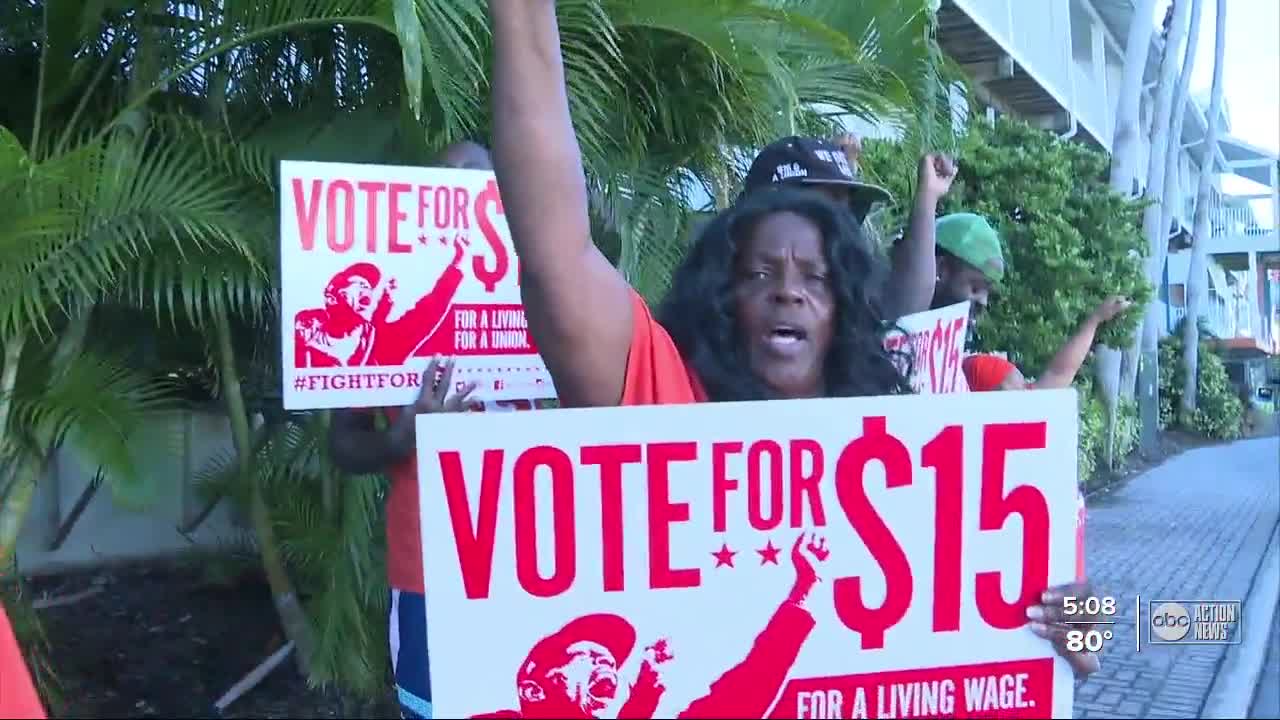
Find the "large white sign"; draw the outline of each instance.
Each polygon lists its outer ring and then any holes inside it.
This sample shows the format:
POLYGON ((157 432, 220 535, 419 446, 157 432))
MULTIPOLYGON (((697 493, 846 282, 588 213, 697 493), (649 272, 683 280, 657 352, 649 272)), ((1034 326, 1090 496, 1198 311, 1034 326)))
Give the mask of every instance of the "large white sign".
POLYGON ((519 270, 493 172, 485 171, 335 163, 285 162, 281 164, 281 220, 283 399, 285 409, 408 405, 418 394, 422 370, 431 354, 456 355, 455 382, 477 382, 476 399, 495 400, 555 397, 551 381, 528 333, 519 291, 519 270))
POLYGON ((417 433, 433 706, 438 717, 1047 717, 1071 717, 1072 673, 1047 642, 1029 631, 1025 613, 1045 588, 1075 579, 1077 398, 1069 391, 731 403, 418 417, 417 433))

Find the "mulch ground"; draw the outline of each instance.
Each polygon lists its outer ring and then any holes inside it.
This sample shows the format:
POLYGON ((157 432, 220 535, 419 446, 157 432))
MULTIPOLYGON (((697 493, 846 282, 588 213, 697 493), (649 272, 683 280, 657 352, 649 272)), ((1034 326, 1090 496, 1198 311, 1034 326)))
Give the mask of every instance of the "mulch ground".
POLYGON ((205 570, 186 563, 168 561, 32 580, 28 586, 29 598, 66 596, 99 585, 102 590, 71 605, 38 610, 50 647, 57 695, 50 713, 57 718, 129 718, 146 717, 195 718, 260 718, 399 717, 390 698, 378 703, 345 702, 334 693, 309 689, 290 658, 276 668, 266 679, 219 714, 213 705, 229 688, 283 644, 268 588, 261 576, 252 571, 213 581, 205 570))

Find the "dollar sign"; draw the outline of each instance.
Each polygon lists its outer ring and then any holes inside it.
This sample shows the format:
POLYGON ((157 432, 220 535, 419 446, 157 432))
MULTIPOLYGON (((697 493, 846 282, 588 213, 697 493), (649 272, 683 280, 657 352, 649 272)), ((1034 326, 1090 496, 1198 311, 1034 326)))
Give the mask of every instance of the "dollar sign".
POLYGON ((902 442, 887 432, 885 417, 864 417, 862 436, 849 443, 841 453, 836 466, 836 490, 839 503, 852 527, 880 565, 886 580, 885 599, 879 608, 868 608, 861 598, 861 578, 856 576, 836 579, 833 584, 833 600, 838 618, 848 628, 860 634, 862 649, 883 648, 886 629, 895 626, 905 615, 913 593, 912 571, 905 553, 867 496, 863 480, 865 467, 871 461, 881 461, 885 467, 887 488, 911 485, 913 465, 910 454, 902 442))
POLYGON ((477 197, 475 203, 475 213, 480 231, 494 253, 495 268, 486 268, 484 258, 478 255, 473 257, 473 274, 484 286, 487 292, 494 293, 497 283, 508 273, 509 261, 506 248, 502 238, 495 227, 488 213, 488 205, 494 204, 498 214, 504 214, 503 206, 496 181, 491 179, 477 197))

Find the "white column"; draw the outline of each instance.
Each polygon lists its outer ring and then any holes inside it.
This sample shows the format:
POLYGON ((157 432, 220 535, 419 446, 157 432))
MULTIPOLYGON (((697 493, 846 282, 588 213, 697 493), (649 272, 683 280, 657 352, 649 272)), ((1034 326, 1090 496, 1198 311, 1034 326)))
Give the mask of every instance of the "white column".
MULTIPOLYGON (((1273 251, 1280 250, 1280 163, 1272 159, 1269 166, 1273 218, 1272 241, 1269 249, 1273 251)), ((1276 317, 1276 313, 1273 309, 1268 320, 1269 337, 1264 339, 1269 348, 1275 348, 1280 344, 1276 342, 1280 337, 1280 327, 1273 326, 1269 320, 1276 317)), ((1259 297, 1259 305, 1264 293, 1269 292, 1269 278, 1264 277, 1260 280, 1259 297)), ((1272 302, 1280 302, 1280 298, 1274 298, 1272 302)))
POLYGON ((1249 335, 1261 343, 1263 340, 1261 330, 1261 297, 1260 293, 1261 287, 1259 280, 1257 258, 1257 250, 1251 250, 1247 253, 1248 261, 1248 281, 1246 287, 1246 300, 1248 309, 1249 335))
MULTIPOLYGON (((1102 112, 1097 115, 1105 121, 1105 126, 1099 130, 1104 133, 1105 137, 1112 137, 1114 130, 1114 114, 1111 110, 1109 101, 1108 84, 1109 79, 1106 64, 1106 40, 1103 26, 1091 15, 1090 20, 1093 79, 1095 83, 1093 87, 1083 90, 1091 95, 1089 105, 1093 107, 1103 108, 1102 112)), ((1077 93, 1083 92, 1081 88, 1075 88, 1077 93)))

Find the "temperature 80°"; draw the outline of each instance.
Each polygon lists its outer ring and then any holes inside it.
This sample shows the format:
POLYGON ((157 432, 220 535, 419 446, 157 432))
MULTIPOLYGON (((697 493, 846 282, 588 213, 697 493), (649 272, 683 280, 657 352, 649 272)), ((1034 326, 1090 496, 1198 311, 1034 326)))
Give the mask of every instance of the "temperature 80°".
POLYGON ((1095 653, 1101 651, 1105 641, 1112 640, 1113 634, 1111 630, 1090 629, 1086 631, 1074 630, 1068 631, 1066 637, 1068 650, 1077 652, 1083 650, 1095 653))

